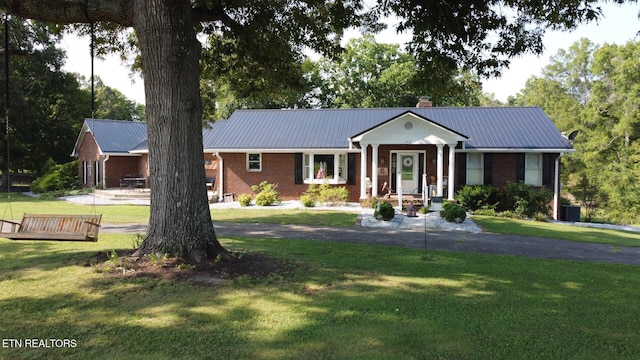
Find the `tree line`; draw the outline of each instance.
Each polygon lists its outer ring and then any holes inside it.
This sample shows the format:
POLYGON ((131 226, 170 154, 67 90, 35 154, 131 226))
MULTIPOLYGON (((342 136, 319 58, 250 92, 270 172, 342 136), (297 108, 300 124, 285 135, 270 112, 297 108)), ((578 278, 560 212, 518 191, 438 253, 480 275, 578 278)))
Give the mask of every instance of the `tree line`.
POLYGON ((640 223, 640 109, 640 42, 633 40, 623 45, 609 44, 597 45, 586 39, 582 39, 566 49, 561 50, 551 58, 550 64, 543 69, 541 77, 530 77, 522 91, 508 99, 509 105, 539 105, 555 122, 559 129, 568 132, 577 131, 573 146, 577 150, 563 158, 563 183, 566 191, 576 196, 576 200, 586 208, 588 217, 595 219, 602 218, 621 223, 640 223))

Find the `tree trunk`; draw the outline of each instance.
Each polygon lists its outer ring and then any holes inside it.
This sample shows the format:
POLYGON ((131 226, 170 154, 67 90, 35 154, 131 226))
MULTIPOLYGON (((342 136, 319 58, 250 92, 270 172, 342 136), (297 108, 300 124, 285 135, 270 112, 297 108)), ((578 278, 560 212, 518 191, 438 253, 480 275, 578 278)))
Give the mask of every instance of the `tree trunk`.
POLYGON ((199 58, 201 49, 195 33, 190 0, 134 0, 134 26, 141 51, 145 90, 147 118, 151 198, 150 219, 147 237, 137 254, 165 252, 197 262, 226 252, 217 240, 211 219, 207 197, 203 162, 202 109, 199 87, 199 58))

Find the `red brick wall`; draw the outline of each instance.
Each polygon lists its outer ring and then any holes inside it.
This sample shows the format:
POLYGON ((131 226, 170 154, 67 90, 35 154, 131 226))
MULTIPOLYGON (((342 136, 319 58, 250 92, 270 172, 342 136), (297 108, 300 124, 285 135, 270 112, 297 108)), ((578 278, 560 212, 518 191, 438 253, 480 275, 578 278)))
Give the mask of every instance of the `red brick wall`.
POLYGON ((492 156, 492 185, 498 187, 503 187, 508 182, 516 182, 516 154, 511 153, 507 154, 498 153, 494 153, 492 156))
POLYGON ((94 168, 94 162, 99 161, 100 172, 98 182, 101 183, 103 178, 103 173, 106 169, 106 188, 112 188, 119 187, 120 175, 137 173, 148 174, 147 155, 139 156, 117 156, 111 155, 105 164, 104 160, 107 156, 100 156, 98 147, 91 133, 86 133, 84 137, 78 152, 79 165, 78 170, 81 187, 93 187, 96 182, 94 178, 95 171, 94 168), (87 183, 83 184, 83 161, 90 162, 92 169, 87 175, 87 183))
POLYGON ((109 159, 106 163, 106 171, 107 179, 106 184, 108 188, 117 188, 120 184, 120 177, 123 175, 134 174, 138 173, 147 176, 148 172, 145 168, 145 165, 141 165, 141 163, 146 164, 146 154, 144 157, 138 156, 117 156, 111 155, 109 159), (141 172, 141 168, 145 170, 141 172))
MULTIPOLYGON (((246 157, 246 153, 225 153, 221 155, 224 166, 224 193, 233 193, 237 195, 244 193, 255 195, 250 186, 259 184, 263 181, 278 184, 278 189, 282 200, 297 200, 308 188, 308 184, 295 184, 295 153, 262 153, 262 171, 247 171, 246 157)), ((358 178, 355 185, 336 185, 339 186, 346 186, 349 192, 349 201, 354 202, 358 201, 360 193, 360 183, 358 178)), ((356 157, 356 165, 355 163, 357 177, 359 177, 360 161, 359 163, 359 153, 356 157)))

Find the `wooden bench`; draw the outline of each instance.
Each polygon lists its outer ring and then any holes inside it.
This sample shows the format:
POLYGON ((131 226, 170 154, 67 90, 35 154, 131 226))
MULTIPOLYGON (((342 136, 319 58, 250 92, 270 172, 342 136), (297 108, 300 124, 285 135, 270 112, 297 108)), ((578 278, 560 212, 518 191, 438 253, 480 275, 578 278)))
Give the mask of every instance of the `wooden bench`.
POLYGON ((22 221, 18 223, 13 221, 4 220, 0 220, 0 237, 16 240, 59 240, 82 241, 97 241, 101 218, 101 215, 59 215, 37 214, 24 214, 22 221), (10 231, 5 231, 5 227, 8 227, 10 231))
POLYGON ((126 175, 121 175, 120 180, 120 188, 126 187, 127 188, 144 188, 146 185, 146 177, 140 174, 130 174, 126 175))

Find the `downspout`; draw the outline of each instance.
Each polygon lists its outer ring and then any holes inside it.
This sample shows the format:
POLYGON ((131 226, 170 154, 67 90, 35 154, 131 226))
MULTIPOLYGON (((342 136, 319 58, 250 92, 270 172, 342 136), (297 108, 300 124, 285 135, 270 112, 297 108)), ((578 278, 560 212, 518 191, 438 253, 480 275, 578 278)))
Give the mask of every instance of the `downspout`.
POLYGON ((560 174, 559 176, 560 161, 564 153, 560 153, 558 157, 557 157, 555 161, 554 182, 554 187, 553 210, 553 216, 554 220, 558 220, 559 209, 560 199, 560 174))
POLYGON ((223 158, 221 157, 219 152, 215 152, 215 154, 218 160, 219 172, 219 177, 220 178, 216 179, 216 184, 217 182, 220 192, 219 190, 218 196, 219 202, 223 197, 223 193, 224 185, 223 181, 224 169, 223 158))
POLYGON ((105 156, 102 162, 102 186, 103 190, 106 189, 106 163, 109 159, 109 155, 105 155, 105 156))

